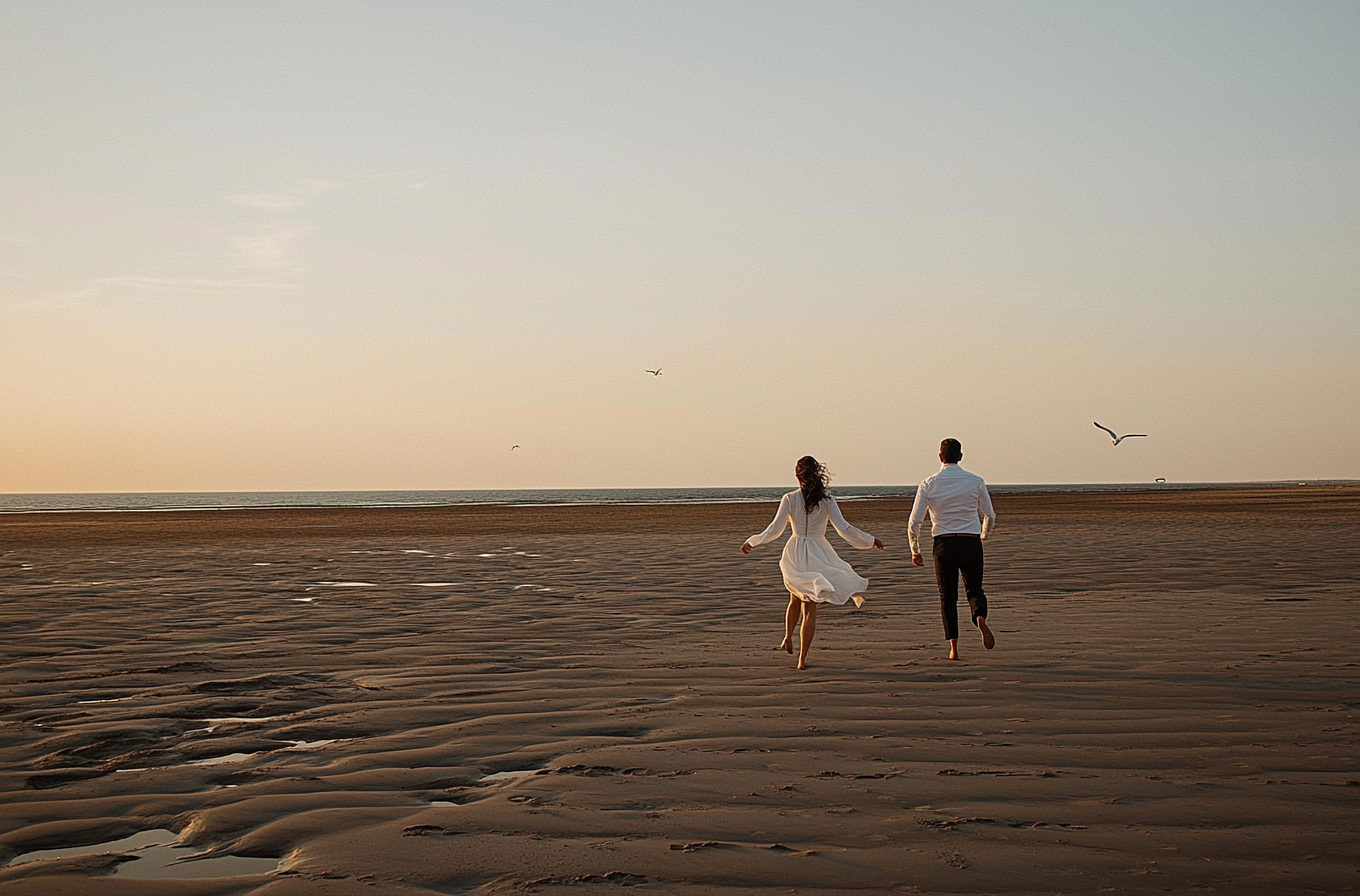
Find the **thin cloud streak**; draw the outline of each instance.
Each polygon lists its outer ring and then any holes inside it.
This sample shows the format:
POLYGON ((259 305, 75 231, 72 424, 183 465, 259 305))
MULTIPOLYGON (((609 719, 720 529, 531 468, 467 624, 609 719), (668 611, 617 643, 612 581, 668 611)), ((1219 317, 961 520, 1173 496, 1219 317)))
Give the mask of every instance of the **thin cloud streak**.
POLYGON ((312 230, 310 226, 281 229, 266 229, 233 238, 233 246, 242 265, 249 268, 258 269, 278 268, 286 266, 291 259, 293 243, 312 230))
POLYGON ((340 189, 341 185, 336 182, 313 178, 299 179, 291 189, 275 192, 244 192, 232 194, 228 198, 231 203, 245 207, 268 211, 283 211, 307 205, 310 197, 340 189))
POLYGON ((116 276, 96 279, 83 288, 65 291, 49 296, 15 304, 9 307, 51 310, 77 308, 100 302, 124 300, 161 300, 179 295, 201 296, 243 291, 289 291, 299 289, 297 285, 283 281, 246 278, 211 279, 207 278, 172 278, 145 276, 116 276))
POLYGON ((284 210, 298 207, 304 203, 303 197, 289 193, 268 193, 246 194, 242 193, 232 195, 229 200, 235 204, 252 208, 264 210, 284 210))

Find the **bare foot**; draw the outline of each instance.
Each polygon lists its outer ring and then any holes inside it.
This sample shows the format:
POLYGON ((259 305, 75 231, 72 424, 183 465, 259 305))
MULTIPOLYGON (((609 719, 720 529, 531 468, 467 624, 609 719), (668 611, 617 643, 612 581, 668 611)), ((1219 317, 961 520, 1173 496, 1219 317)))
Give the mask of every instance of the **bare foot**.
POLYGON ((960 658, 958 653, 956 650, 952 650, 949 656, 949 660, 958 661, 960 658))
POLYGON ((804 661, 800 661, 797 666, 797 670, 804 670, 808 667, 804 661))
POLYGON ((780 649, 791 655, 794 653, 793 646, 791 639, 786 638, 783 642, 776 647, 776 649, 780 649))
POLYGON ((949 640, 950 648, 949 660, 960 660, 957 644, 957 639, 955 638, 949 640))
POLYGON ((985 649, 989 650, 993 649, 995 642, 994 636, 986 621, 985 617, 980 616, 977 620, 978 627, 981 633, 983 645, 985 649))

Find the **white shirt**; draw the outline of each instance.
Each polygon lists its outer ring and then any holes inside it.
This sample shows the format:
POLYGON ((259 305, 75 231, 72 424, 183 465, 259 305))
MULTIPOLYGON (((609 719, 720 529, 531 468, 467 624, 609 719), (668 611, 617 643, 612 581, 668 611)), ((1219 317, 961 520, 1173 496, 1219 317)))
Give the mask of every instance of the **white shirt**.
POLYGON ((996 516, 984 480, 954 464, 945 463, 939 472, 921 482, 918 488, 909 521, 909 538, 912 554, 920 554, 920 531, 927 511, 931 517, 934 535, 961 534, 976 534, 985 539, 995 526, 996 516))

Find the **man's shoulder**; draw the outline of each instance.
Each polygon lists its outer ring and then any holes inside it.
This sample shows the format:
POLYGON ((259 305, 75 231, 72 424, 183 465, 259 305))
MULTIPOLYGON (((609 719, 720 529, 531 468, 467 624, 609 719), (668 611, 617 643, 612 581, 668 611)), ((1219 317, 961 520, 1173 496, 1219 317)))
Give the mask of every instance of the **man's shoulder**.
POLYGON ((985 481, 981 476, 956 465, 949 465, 922 480, 919 487, 924 490, 937 481, 944 480, 970 482, 985 488, 985 481))
POLYGON ((964 470, 960 467, 960 472, 965 476, 979 484, 985 486, 985 481, 982 476, 979 475, 970 471, 964 470))

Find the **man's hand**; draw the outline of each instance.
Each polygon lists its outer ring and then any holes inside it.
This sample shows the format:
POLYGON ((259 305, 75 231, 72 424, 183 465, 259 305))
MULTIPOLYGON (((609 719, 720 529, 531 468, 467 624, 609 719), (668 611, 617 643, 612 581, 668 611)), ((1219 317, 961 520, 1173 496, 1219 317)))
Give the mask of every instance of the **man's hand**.
POLYGON ((918 553, 912 553, 912 561, 915 566, 922 567, 924 566, 924 561, 922 555, 918 553))
POLYGON ((745 555, 750 553, 752 549, 751 545, 748 543, 743 543, 741 548, 741 552, 745 555))
POLYGON ((874 538, 873 548, 879 550, 884 550, 884 543, 878 538, 874 538))

